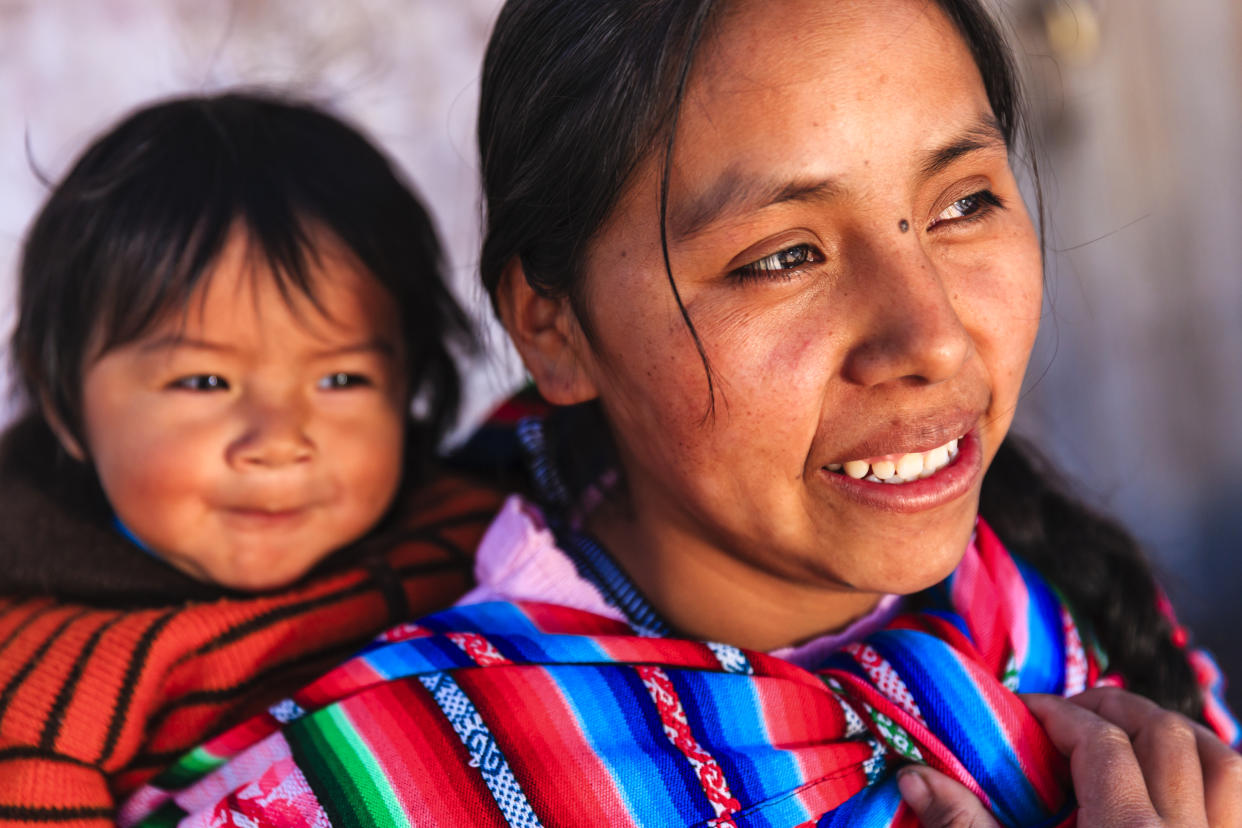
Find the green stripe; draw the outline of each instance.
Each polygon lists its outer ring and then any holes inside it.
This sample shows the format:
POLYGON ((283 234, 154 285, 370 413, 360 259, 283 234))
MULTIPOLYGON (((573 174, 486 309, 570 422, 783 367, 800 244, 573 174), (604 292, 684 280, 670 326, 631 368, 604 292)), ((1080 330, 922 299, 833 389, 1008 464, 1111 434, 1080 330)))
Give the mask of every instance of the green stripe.
POLYGON ((354 725, 339 705, 332 705, 289 725, 285 734, 295 760, 335 828, 350 826, 385 828, 411 828, 383 769, 354 725))
POLYGON ((139 823, 135 828, 174 828, 188 814, 173 801, 169 800, 139 823))
POLYGON ((229 757, 217 756, 201 746, 185 754, 174 764, 158 775, 150 784, 167 791, 177 791, 185 788, 227 762, 229 757))

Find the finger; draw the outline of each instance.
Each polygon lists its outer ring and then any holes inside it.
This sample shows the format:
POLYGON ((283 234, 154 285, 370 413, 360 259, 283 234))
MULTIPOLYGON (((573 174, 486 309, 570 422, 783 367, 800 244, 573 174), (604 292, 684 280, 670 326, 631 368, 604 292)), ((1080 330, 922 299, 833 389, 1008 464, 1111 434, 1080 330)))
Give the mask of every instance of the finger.
POLYGON ((1202 764, 1208 824, 1212 826, 1229 826, 1233 828, 1242 828, 1242 756, 1235 752, 1204 726, 1195 723, 1194 727, 1198 749, 1202 764))
POLYGON ((904 768, 898 773, 897 783, 903 799, 925 828, 1000 828, 999 823, 992 817, 979 799, 961 784, 928 767, 912 765, 904 768))
POLYGON ((1205 785, 1199 742, 1193 722, 1181 715, 1164 709, 1145 697, 1115 688, 1097 688, 1068 699, 1071 703, 1095 713, 1124 730, 1129 737, 1145 779, 1152 803, 1160 817, 1176 824, 1200 824, 1206 816, 1205 785))
POLYGON ((1069 758, 1074 787, 1080 807, 1079 824, 1095 826, 1124 826, 1148 824, 1158 819, 1139 763, 1127 732, 1091 710, 1057 697, 1038 694, 1025 694, 1023 700, 1042 725, 1055 746, 1069 758))

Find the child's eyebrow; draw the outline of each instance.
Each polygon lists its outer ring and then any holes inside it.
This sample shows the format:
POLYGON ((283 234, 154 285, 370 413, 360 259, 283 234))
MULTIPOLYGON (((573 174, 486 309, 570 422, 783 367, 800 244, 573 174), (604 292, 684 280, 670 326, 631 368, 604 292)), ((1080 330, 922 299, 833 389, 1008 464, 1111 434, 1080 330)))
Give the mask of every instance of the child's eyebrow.
POLYGON ((232 352, 236 350, 233 346, 224 343, 220 343, 177 334, 167 334, 143 343, 140 347, 141 352, 147 353, 184 347, 219 352, 232 352))
POLYGON ((397 348, 386 339, 378 337, 368 340, 344 345, 315 352, 312 356, 317 359, 328 358, 358 353, 377 353, 385 357, 395 358, 397 354, 397 348))
MULTIPOLYGON (((237 352, 237 348, 228 344, 176 334, 168 334, 143 343, 139 349, 145 353, 185 348, 225 353, 237 352)), ((362 341, 336 346, 313 352, 309 356, 313 359, 323 359, 358 353, 374 353, 394 359, 398 353, 396 347, 386 339, 378 337, 362 341)))

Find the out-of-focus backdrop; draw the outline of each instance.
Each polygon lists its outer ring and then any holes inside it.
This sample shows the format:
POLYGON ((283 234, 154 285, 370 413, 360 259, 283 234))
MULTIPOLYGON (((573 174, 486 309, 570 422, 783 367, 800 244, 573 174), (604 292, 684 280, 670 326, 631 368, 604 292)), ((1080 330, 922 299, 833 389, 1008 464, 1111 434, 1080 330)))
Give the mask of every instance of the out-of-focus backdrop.
MULTIPOLYGON (((1235 678, 1230 700, 1242 709, 1242 251, 1242 5, 1232 0, 996 0, 1010 22, 1032 96, 1035 130, 1043 149, 1042 181, 1048 214, 1048 303, 1017 426, 1057 461, 1088 499, 1120 516, 1148 546, 1184 619, 1235 678)), ((349 3, 296 0, 0 0, 0 335, 6 340, 13 321, 12 295, 22 235, 46 191, 32 167, 55 180, 91 137, 138 103, 157 97, 240 84, 273 86, 327 103, 369 131, 407 171, 437 217, 458 294, 485 324, 489 355, 469 368, 464 430, 521 378, 475 282, 479 205, 473 125, 481 53, 500 0, 353 0, 349 3)), ((0 422, 14 413, 16 402, 2 399, 0 422)), ((6 347, 0 383, 9 384, 6 347)))

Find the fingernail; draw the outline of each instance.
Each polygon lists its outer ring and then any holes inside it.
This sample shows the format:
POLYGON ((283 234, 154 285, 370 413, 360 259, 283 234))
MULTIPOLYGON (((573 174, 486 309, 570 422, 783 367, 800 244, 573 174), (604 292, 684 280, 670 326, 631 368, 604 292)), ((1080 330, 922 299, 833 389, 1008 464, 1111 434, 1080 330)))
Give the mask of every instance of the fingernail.
POLYGON ((897 785, 904 801, 917 812, 921 812, 929 805, 931 798, 931 791, 925 780, 914 768, 908 766, 898 771, 897 778, 897 785))

